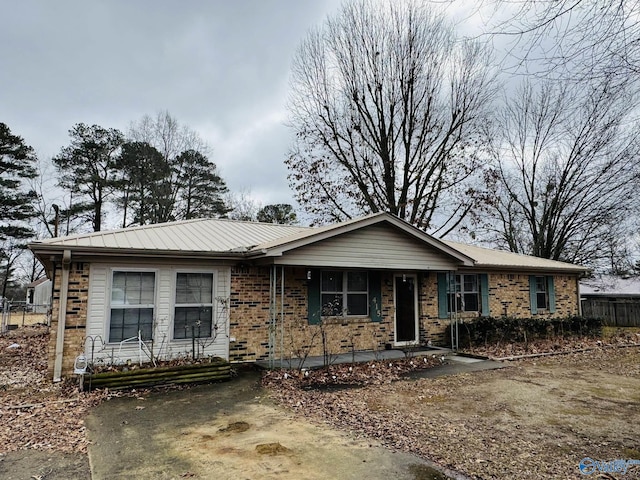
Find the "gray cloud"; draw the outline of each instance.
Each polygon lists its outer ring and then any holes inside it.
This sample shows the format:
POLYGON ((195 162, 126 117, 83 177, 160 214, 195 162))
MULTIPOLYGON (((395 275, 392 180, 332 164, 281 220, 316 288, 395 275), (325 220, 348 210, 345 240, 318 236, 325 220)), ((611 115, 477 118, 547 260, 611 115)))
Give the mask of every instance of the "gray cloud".
POLYGON ((254 196, 263 203, 292 202, 283 162, 289 141, 289 133, 284 125, 289 65, 296 46, 309 29, 338 7, 339 0, 309 1, 258 0, 233 2, 221 1, 49 1, 45 0, 13 2, 0 0, 4 26, 0 31, 0 119, 35 148, 41 158, 50 158, 68 143, 68 129, 80 122, 127 130, 130 122, 165 108, 182 123, 198 131, 212 148, 213 157, 232 190, 250 188, 254 196))

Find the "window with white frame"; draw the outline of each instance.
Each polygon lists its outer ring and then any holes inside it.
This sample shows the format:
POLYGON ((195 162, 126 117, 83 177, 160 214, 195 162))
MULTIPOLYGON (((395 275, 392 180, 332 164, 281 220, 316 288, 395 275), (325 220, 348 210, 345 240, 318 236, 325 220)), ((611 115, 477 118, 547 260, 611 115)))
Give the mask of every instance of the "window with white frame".
POLYGON ((368 283, 368 276, 366 271, 347 271, 334 270, 330 271, 323 271, 321 275, 321 294, 322 316, 364 316, 368 315, 369 300, 368 283))
POLYGON ((549 304, 548 297, 548 290, 547 286, 548 284, 547 277, 543 276, 535 276, 535 282, 536 304, 538 310, 546 310, 549 304))
POLYGON ((143 340, 152 340, 155 294, 155 272, 143 271, 112 271, 110 311, 109 342, 120 342, 124 340, 133 339, 139 336, 143 340))
POLYGON ((455 311, 462 312, 478 312, 480 308, 480 294, 478 276, 477 274, 458 274, 451 276, 451 282, 449 292, 449 312, 455 311))
POLYGON ((176 283, 173 339, 179 339, 200 338, 211 337, 212 333, 213 313, 213 273, 193 272, 179 272, 176 276, 176 283))

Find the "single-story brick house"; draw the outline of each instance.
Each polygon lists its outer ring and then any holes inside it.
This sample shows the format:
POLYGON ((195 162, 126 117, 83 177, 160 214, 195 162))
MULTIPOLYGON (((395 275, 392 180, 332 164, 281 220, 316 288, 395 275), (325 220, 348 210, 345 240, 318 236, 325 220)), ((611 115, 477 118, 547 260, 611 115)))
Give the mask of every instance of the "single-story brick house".
POLYGON ((328 226, 316 228, 209 219, 183 221, 43 240, 29 245, 54 283, 50 369, 54 381, 71 372, 75 357, 82 352, 95 361, 136 362, 147 347, 157 358, 191 354, 195 349, 205 355, 216 355, 237 363, 323 354, 321 335, 332 353, 447 342, 446 330, 451 319, 483 316, 563 316, 579 314, 579 276, 587 270, 576 265, 439 240, 388 213, 379 213, 328 226))

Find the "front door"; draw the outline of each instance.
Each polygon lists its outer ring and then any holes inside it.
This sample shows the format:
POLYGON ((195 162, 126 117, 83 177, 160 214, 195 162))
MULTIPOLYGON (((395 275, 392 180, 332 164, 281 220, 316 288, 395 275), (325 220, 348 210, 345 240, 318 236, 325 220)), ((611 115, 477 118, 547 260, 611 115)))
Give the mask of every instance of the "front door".
POLYGON ((406 345, 418 343, 417 286, 416 275, 400 275, 394 277, 395 305, 395 343, 398 345, 406 345))

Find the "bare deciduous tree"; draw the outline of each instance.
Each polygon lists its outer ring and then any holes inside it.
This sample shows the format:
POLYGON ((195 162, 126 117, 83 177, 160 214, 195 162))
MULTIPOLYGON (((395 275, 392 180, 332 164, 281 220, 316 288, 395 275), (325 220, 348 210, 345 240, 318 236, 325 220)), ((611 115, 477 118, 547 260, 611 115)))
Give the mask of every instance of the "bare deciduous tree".
POLYGON ((300 46, 293 61, 291 99, 289 105, 290 123, 295 134, 295 141, 286 162, 290 170, 289 178, 299 203, 319 222, 341 220, 363 212, 389 211, 422 228, 444 235, 457 225, 475 204, 472 178, 478 172, 481 129, 494 88, 489 51, 477 42, 458 40, 444 18, 422 5, 409 1, 380 3, 367 0, 358 0, 344 5, 336 16, 328 18, 321 28, 312 31, 300 46))
POLYGON ((633 107, 626 83, 611 78, 588 85, 570 86, 549 82, 536 86, 527 81, 517 96, 509 101, 497 122, 493 158, 495 162, 495 196, 490 220, 481 219, 486 227, 493 232, 495 240, 512 251, 552 259, 593 265, 612 256, 605 246, 617 243, 605 241, 611 236, 624 235, 623 227, 633 208, 638 185, 640 142, 636 140, 635 125, 629 122, 633 107))
MULTIPOLYGON (((213 213, 220 214, 224 213, 225 207, 218 196, 225 191, 224 183, 217 173, 215 164, 207 159, 209 148, 197 132, 179 123, 168 111, 161 111, 153 118, 147 115, 137 122, 132 123, 128 133, 129 140, 141 144, 148 144, 160 153, 165 164, 169 166, 169 174, 164 183, 167 193, 162 200, 162 207, 159 211, 157 222, 164 222, 182 218, 194 218, 193 190, 184 190, 185 185, 203 184, 203 170, 193 166, 194 155, 198 155, 197 159, 208 164, 211 178, 206 181, 206 187, 211 195, 216 207, 212 209, 213 213)), ((208 209, 202 208, 203 212, 208 209)))
POLYGON ((231 220, 246 221, 257 221, 257 216, 262 207, 261 203, 253 198, 252 198, 250 189, 244 188, 234 192, 227 192, 224 196, 224 202, 228 207, 228 211, 225 216, 231 220))
POLYGON ((612 74, 630 76, 640 73, 640 5, 636 0, 489 0, 484 4, 492 4, 495 15, 491 15, 492 19, 498 18, 490 27, 490 31, 502 40, 511 39, 510 52, 516 61, 512 66, 517 71, 525 63, 528 71, 550 77, 581 80, 606 77, 612 74))

